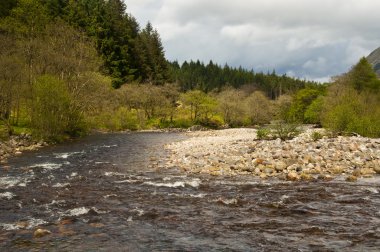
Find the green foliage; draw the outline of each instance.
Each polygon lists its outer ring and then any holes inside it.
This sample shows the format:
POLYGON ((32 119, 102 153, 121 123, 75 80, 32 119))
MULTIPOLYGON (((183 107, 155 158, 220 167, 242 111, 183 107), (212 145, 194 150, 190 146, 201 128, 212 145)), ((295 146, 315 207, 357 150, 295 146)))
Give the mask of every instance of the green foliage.
POLYGON ((313 124, 320 124, 321 122, 321 116, 324 103, 324 97, 322 96, 320 96, 317 98, 309 105, 304 113, 304 120, 302 120, 306 123, 313 124))
MULTIPOLYGON (((68 136, 81 135, 90 128, 114 130, 174 127, 187 128, 194 124, 217 128, 224 123, 235 126, 267 123, 276 118, 288 122, 320 123, 336 131, 352 131, 367 136, 380 137, 380 95, 380 84, 367 61, 363 59, 347 74, 338 78, 325 94, 325 87, 317 84, 271 73, 256 73, 242 68, 222 67, 210 61, 207 65, 199 61, 184 62, 181 66, 177 62, 169 63, 165 60, 164 49, 159 35, 149 22, 142 30, 133 15, 127 14, 126 4, 121 0, 19 0, 15 1, 3 0, 0 5, 0 121, 3 132, 10 134, 21 127, 31 127, 35 135, 47 139, 58 141, 68 136), (170 80, 176 84, 165 85, 170 80), (134 82, 138 84, 124 84, 134 82)), ((260 129, 258 135, 264 138, 271 136, 286 139, 297 134, 296 125, 280 122, 273 126, 270 133, 260 129)))
POLYGON ((211 119, 212 116, 214 115, 217 108, 217 102, 214 98, 199 90, 193 90, 185 93, 181 95, 181 98, 180 98, 184 105, 189 107, 190 111, 190 116, 193 121, 201 121, 206 122, 211 119))
POLYGON ((137 22, 134 17, 128 14, 125 3, 121 0, 84 0, 80 1, 70 1, 64 8, 63 14, 59 15, 71 24, 82 29, 96 41, 96 48, 103 61, 102 72, 112 77, 114 87, 119 88, 122 84, 133 81, 146 82, 154 84, 162 84, 166 82, 168 78, 168 68, 160 38, 158 32, 148 23, 147 27, 141 31, 137 22))
POLYGON ((188 128, 192 126, 193 124, 191 120, 180 118, 179 118, 175 120, 171 126, 171 128, 188 128))
POLYGON ((295 137, 300 133, 299 126, 298 124, 291 123, 287 123, 283 121, 273 121, 271 124, 265 127, 262 127, 257 130, 257 138, 260 140, 271 140, 279 138, 282 140, 286 140, 291 139, 295 137))
POLYGON ((78 115, 74 113, 70 110, 71 98, 65 83, 52 76, 46 75, 38 78, 33 88, 33 97, 31 113, 31 120, 34 134, 39 137, 50 140, 57 141, 62 140, 66 133, 72 134, 75 133, 77 125, 72 125, 72 121, 76 121, 78 115))
POLYGON ((229 88, 224 90, 217 95, 218 106, 218 110, 222 115, 225 123, 232 127, 242 125, 244 118, 245 114, 245 110, 242 105, 242 101, 246 98, 244 92, 231 88, 229 88))
POLYGON ((186 129, 192 126, 193 124, 193 122, 192 121, 188 119, 183 119, 179 118, 171 121, 169 120, 159 120, 153 125, 155 129, 156 128, 162 129, 175 128, 179 128, 186 129))
POLYGON ((378 80, 372 69, 368 69, 368 63, 365 59, 361 59, 359 63, 353 67, 349 73, 339 77, 335 81, 328 91, 324 104, 322 114, 322 125, 330 129, 335 132, 354 132, 363 136, 374 137, 380 137, 380 90, 372 83, 377 83, 378 80))
POLYGON ((2 18, 8 16, 13 8, 17 5, 17 0, 4 0, 0 1, 0 18, 2 18))
POLYGON ((273 116, 272 113, 272 105, 267 97, 261 92, 256 91, 251 94, 245 101, 246 110, 251 124, 253 125, 257 124, 261 125, 264 124, 269 123, 273 116))
POLYGON ((372 66, 367 60, 367 59, 363 57, 360 60, 352 69, 348 74, 349 84, 351 86, 357 91, 360 93, 362 91, 367 90, 371 90, 376 92, 380 91, 380 80, 378 79, 376 74, 372 66))
POLYGON ((222 126, 223 122, 217 118, 215 117, 211 118, 204 118, 196 121, 195 124, 196 125, 200 125, 207 128, 212 129, 218 129, 222 126))
POLYGON ((318 140, 323 138, 323 136, 320 132, 314 131, 311 136, 312 140, 314 141, 318 141, 318 140))
POLYGON ((114 115, 112 115, 113 119, 114 120, 110 120, 115 124, 110 127, 110 124, 107 128, 111 129, 115 131, 120 130, 127 130, 125 129, 133 130, 137 130, 143 128, 143 125, 140 125, 138 118, 137 112, 136 111, 134 112, 127 109, 127 108, 122 107, 118 109, 114 115))
POLYGON ((300 132, 299 128, 298 130, 299 125, 295 123, 287 123, 283 121, 275 121, 271 126, 273 138, 279 138, 282 140, 286 140, 291 139, 297 136, 300 132))
POLYGON ((262 140, 267 140, 271 138, 271 130, 268 128, 262 127, 257 130, 257 139, 262 140))
POLYGON ((331 129, 336 132, 354 132, 359 134, 359 135, 371 137, 380 137, 380 129, 379 125, 380 121, 380 109, 376 108, 371 112, 366 111, 366 109, 363 103, 360 99, 360 97, 346 97, 341 99, 341 103, 330 109, 326 112, 323 122, 324 126, 331 129))
POLYGON ((171 80, 180 86, 181 91, 185 91, 197 89, 207 92, 214 90, 222 91, 224 87, 230 86, 236 88, 248 89, 252 91, 248 92, 249 93, 256 90, 262 91, 269 99, 276 99, 282 95, 287 94, 291 94, 300 89, 307 87, 314 87, 319 85, 315 83, 292 78, 285 75, 279 76, 274 72, 265 74, 263 73, 256 73, 252 70, 247 70, 240 67, 238 68, 232 68, 226 64, 224 67, 219 66, 211 61, 206 65, 198 60, 197 62, 191 61, 189 62, 185 61, 181 66, 175 61, 171 63, 169 69, 171 80))
POLYGON ((322 94, 319 90, 312 88, 306 88, 298 91, 295 95, 291 106, 289 112, 289 119, 292 121, 302 123, 307 121, 305 118, 305 114, 308 108, 313 102, 315 100, 322 94))
POLYGON ((50 19, 47 8, 38 0, 18 0, 17 5, 11 10, 10 14, 5 20, 6 30, 15 32, 17 35, 21 36, 26 37, 31 40, 43 32, 50 19))
POLYGON ((165 57, 164 53, 164 49, 159 35, 157 31, 153 29, 152 25, 148 22, 147 26, 138 34, 136 46, 139 51, 138 57, 140 65, 138 72, 142 81, 149 83, 163 85, 168 79, 168 64, 165 57))
POLYGON ((274 103, 274 118, 278 120, 288 121, 292 121, 290 119, 289 112, 292 105, 293 99, 293 97, 289 95, 281 95, 274 103))

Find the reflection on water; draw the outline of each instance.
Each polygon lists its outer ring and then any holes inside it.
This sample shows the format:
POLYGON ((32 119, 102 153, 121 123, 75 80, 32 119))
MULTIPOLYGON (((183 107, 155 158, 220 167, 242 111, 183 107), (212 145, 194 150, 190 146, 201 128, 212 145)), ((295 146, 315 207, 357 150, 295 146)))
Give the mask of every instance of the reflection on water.
POLYGON ((291 183, 273 180, 263 181, 248 177, 217 177, 185 175, 174 169, 161 169, 165 162, 163 144, 184 138, 180 135, 165 133, 120 134, 98 135, 72 143, 48 148, 10 160, 10 169, 0 169, 0 251, 33 251, 48 250, 71 251, 168 251, 380 251, 380 177, 352 183, 337 180, 329 182, 291 183), (47 229, 52 233, 42 238, 34 238, 33 233, 38 228, 47 229), (151 160, 159 160, 153 166, 151 160))

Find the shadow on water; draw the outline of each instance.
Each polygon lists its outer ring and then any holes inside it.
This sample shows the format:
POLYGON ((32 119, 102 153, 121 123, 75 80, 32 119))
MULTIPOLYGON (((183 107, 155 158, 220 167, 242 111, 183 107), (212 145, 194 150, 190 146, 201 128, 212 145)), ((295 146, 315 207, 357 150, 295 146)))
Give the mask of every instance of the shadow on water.
POLYGON ((172 133, 117 133, 91 136, 77 142, 42 149, 10 160, 8 169, 0 169, 0 251, 42 251, 46 250, 73 251, 249 251, 380 251, 380 183, 379 177, 351 184, 342 181, 303 183, 292 183, 276 181, 262 181, 249 177, 213 177, 198 175, 185 175, 174 168, 164 169, 166 154, 162 145, 170 142, 181 140, 184 136, 172 133), (34 238, 33 233, 38 228, 47 229, 52 233, 41 238, 34 238))

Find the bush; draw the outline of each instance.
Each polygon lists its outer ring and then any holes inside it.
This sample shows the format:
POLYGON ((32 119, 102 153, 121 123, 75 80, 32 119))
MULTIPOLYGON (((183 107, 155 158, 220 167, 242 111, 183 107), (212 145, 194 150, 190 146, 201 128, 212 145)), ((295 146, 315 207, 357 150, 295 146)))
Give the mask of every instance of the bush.
POLYGON ((313 140, 314 141, 319 141, 317 140, 322 139, 323 135, 320 133, 316 131, 314 131, 311 136, 311 137, 313 140))
POLYGON ((307 123, 312 124, 316 124, 320 125, 321 123, 321 115, 324 101, 322 96, 320 96, 314 100, 307 108, 304 114, 304 122, 307 123))
POLYGON ((272 133, 274 138, 279 138, 282 140, 292 139, 293 138, 297 136, 300 132, 298 129, 299 124, 290 123, 286 123, 282 121, 277 121, 271 126, 272 128, 272 133))
POLYGON ((305 114, 309 106, 316 100, 318 96, 322 94, 322 91, 310 88, 306 88, 300 90, 296 93, 289 111, 289 117, 291 121, 293 121, 301 123, 306 122, 305 118, 305 114))
POLYGON ((205 119, 199 120, 195 123, 198 124, 204 127, 212 129, 217 129, 221 127, 223 123, 219 120, 213 118, 211 119, 205 119))
POLYGON ((79 114, 75 112, 74 106, 72 100, 65 83, 62 81, 50 75, 46 75, 37 79, 37 80, 33 88, 34 99, 32 103, 31 119, 33 130, 33 134, 44 139, 58 142, 63 140, 67 134, 73 136, 84 130, 82 128, 83 124, 79 114))
POLYGON ((270 129, 266 128, 259 128, 257 131, 257 139, 262 140, 266 140, 270 139, 271 131, 270 129))
POLYGON ((356 133, 363 136, 370 137, 380 137, 380 82, 377 78, 370 65, 365 59, 361 59, 359 63, 348 73, 338 77, 330 87, 324 103, 321 117, 323 126, 330 129, 336 133, 356 133))
POLYGON ((173 128, 188 128, 192 126, 192 124, 191 120, 187 119, 177 119, 175 120, 174 120, 173 124, 173 128))
POLYGON ((257 125, 255 124, 261 125, 269 123, 273 115, 273 107, 269 99, 265 95, 264 93, 257 91, 256 91, 246 98, 245 103, 248 118, 249 118, 251 125, 257 125))

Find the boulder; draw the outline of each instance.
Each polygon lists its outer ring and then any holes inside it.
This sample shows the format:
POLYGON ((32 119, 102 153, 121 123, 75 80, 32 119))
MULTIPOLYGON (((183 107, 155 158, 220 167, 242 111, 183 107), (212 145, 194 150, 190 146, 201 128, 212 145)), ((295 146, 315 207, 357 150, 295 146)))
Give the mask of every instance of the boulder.
POLYGON ((287 175, 287 180, 290 181, 295 181, 300 179, 299 175, 295 172, 289 172, 287 175))
POLYGON ((276 171, 281 172, 287 168, 287 164, 285 162, 281 161, 280 161, 276 163, 275 163, 274 167, 276 171))
POLYGON ((46 229, 37 229, 34 233, 34 237, 36 238, 40 238, 50 234, 52 233, 48 230, 46 229))
POLYGON ((378 174, 380 174, 380 166, 376 166, 372 169, 378 174))

